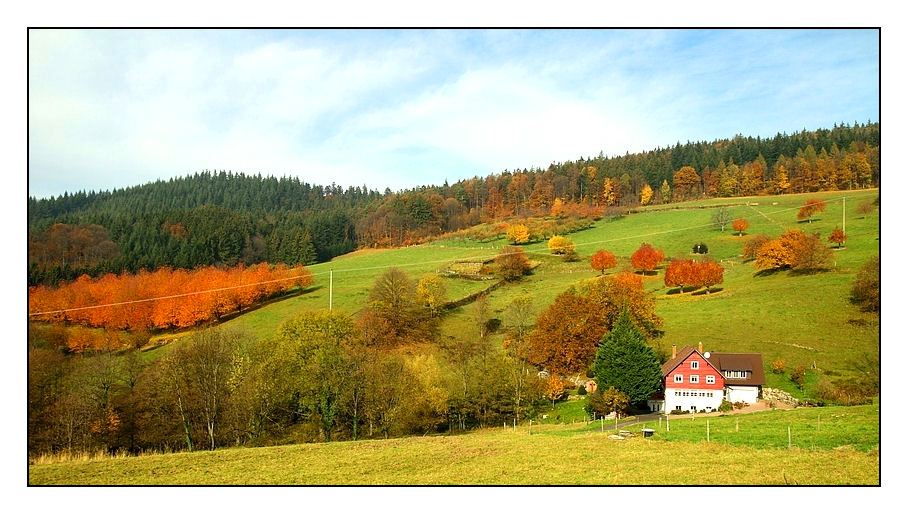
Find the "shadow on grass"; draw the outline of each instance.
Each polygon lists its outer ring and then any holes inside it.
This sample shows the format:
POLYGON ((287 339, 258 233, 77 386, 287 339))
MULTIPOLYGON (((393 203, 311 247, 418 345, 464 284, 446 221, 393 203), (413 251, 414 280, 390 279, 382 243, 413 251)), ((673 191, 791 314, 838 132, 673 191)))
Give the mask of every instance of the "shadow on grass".
POLYGON ((828 272, 830 270, 827 268, 820 268, 816 269, 812 269, 792 270, 788 271, 790 276, 810 276, 822 273, 828 272))
POLYGON ((723 288, 712 288, 709 290, 703 289, 703 290, 692 293, 692 296, 702 296, 707 295, 705 296, 713 295, 717 293, 721 292, 725 289, 723 288))

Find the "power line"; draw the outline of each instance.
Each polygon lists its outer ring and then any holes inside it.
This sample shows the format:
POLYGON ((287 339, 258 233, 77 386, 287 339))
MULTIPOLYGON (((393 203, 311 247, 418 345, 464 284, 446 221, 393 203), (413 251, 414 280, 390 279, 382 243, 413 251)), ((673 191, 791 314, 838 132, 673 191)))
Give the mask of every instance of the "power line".
MULTIPOLYGON (((311 277, 340 272, 353 272, 404 267, 420 266, 430 264, 438 264, 451 262, 451 259, 435 260, 356 268, 340 269, 334 269, 318 272, 310 272, 304 275, 253 283, 178 294, 143 299, 97 305, 31 313, 27 316, 38 316, 85 310, 120 306, 210 293, 299 279, 307 276, 311 277)), ((641 238, 715 226, 716 222, 698 225, 604 240, 575 244, 575 247, 601 244, 641 238)), ((491 254, 464 258, 468 259, 494 259, 499 254, 491 254)), ((543 251, 531 251, 527 250, 526 254, 550 256, 550 253, 543 251)), ((781 209, 768 214, 772 215, 799 209, 799 207, 781 209)), ((486 249, 484 248, 465 248, 437 246, 432 248, 471 249, 486 249)), ((875 193, 863 195, 851 195, 851 198, 857 198, 874 195, 875 193)), ((759 213, 768 218, 767 214, 759 213)), ((753 208, 749 204, 744 205, 753 208)))

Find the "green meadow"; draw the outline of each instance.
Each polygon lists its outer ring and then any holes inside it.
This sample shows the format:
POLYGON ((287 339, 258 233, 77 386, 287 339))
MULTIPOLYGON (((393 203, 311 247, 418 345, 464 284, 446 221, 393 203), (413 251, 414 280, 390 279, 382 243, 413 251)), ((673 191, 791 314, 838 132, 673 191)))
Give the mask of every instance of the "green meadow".
MULTIPOLYGON (((878 189, 747 198, 727 198, 648 207, 620 218, 599 220, 592 228, 570 234, 582 259, 569 264, 549 254, 543 241, 523 246, 533 260, 540 262, 531 275, 516 283, 506 285, 489 294, 494 317, 502 318, 506 307, 517 295, 531 296, 536 313, 548 306, 560 292, 597 276, 588 263, 589 256, 601 247, 619 255, 619 269, 629 265, 629 255, 645 241, 663 250, 667 257, 692 257, 691 246, 701 242, 709 246, 709 256, 721 262, 725 268, 724 283, 712 294, 668 294, 661 272, 646 279, 646 286, 657 298, 657 312, 664 320, 664 335, 652 343, 666 351, 670 346, 703 343, 707 350, 733 352, 762 352, 766 366, 775 359, 784 359, 788 367, 803 365, 818 372, 849 373, 849 362, 863 354, 877 355, 879 344, 879 316, 863 313, 849 302, 850 287, 860 266, 879 251, 879 211, 865 217, 855 213, 859 203, 878 198, 878 189), (843 195, 845 199, 846 247, 834 252, 834 269, 804 276, 785 272, 762 274, 739 257, 744 241, 756 234, 778 235, 791 227, 819 233, 824 240, 833 229, 842 224, 843 195), (726 205, 734 218, 745 217, 751 224, 744 236, 735 235, 730 226, 723 232, 710 222, 716 207, 726 205), (809 198, 822 198, 828 202, 827 210, 810 223, 796 222, 797 209, 809 198)), ((456 259, 491 257, 507 242, 502 239, 490 243, 454 244, 445 240, 408 248, 363 250, 310 267, 315 282, 307 293, 250 312, 225 323, 257 337, 269 337, 281 323, 304 310, 329 308, 329 271, 334 270, 333 307, 354 315, 365 305, 371 285, 384 270, 398 266, 417 280, 421 275, 440 272, 456 259)), ((442 323, 442 337, 459 337, 473 332, 469 305, 451 310, 442 323)), ((446 277, 449 298, 455 300, 488 287, 492 283, 446 277)))
POLYGON ((627 429, 636 435, 626 440, 611 440, 612 430, 601 431, 598 423, 568 423, 487 429, 453 435, 295 445, 125 457, 87 457, 68 460, 60 457, 28 466, 30 485, 69 484, 521 484, 776 484, 879 484, 878 406, 799 409, 709 418, 714 435, 705 442, 705 417, 691 421, 673 417, 668 433, 661 427, 652 438, 641 438, 638 425, 627 429), (787 427, 793 430, 794 447, 787 447, 787 427))

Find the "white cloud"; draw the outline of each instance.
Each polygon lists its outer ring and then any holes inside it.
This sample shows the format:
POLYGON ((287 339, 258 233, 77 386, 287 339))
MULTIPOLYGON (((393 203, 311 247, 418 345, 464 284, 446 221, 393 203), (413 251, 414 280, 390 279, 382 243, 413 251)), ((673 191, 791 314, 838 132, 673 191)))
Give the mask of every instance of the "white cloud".
MULTIPOLYGON (((771 81, 773 70, 785 69, 784 38, 765 41, 762 34, 721 33, 721 37, 696 33, 693 42, 679 43, 681 32, 526 31, 512 32, 226 32, 38 31, 30 36, 30 192, 41 195, 76 188, 97 189, 124 186, 209 168, 296 175, 311 182, 399 188, 509 169, 547 165, 554 160, 645 150, 687 139, 725 137, 769 124, 783 131, 786 110, 759 108, 785 97, 803 120, 814 120, 824 108, 799 81, 771 81), (753 72, 735 59, 760 62, 753 72)), ((830 63, 813 76, 850 85, 830 63)))

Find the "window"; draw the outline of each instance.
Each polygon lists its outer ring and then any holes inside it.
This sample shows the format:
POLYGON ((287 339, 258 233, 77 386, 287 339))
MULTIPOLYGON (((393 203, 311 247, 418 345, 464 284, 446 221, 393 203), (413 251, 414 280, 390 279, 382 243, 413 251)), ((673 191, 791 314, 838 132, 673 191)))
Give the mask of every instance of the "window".
POLYGON ((715 376, 713 375, 707 375, 706 378, 706 384, 715 384, 715 376))
POLYGON ((745 371, 725 371, 724 373, 725 377, 730 378, 738 378, 743 379, 747 377, 747 372, 745 371))
POLYGON ((675 374, 674 377, 674 383, 682 383, 683 381, 683 374, 675 374))
POLYGON ((695 384, 699 383, 699 375, 690 375, 690 382, 691 384, 695 384))
POLYGON ((691 364, 691 369, 697 370, 698 368, 699 370, 699 362, 697 361, 692 361, 691 364))

